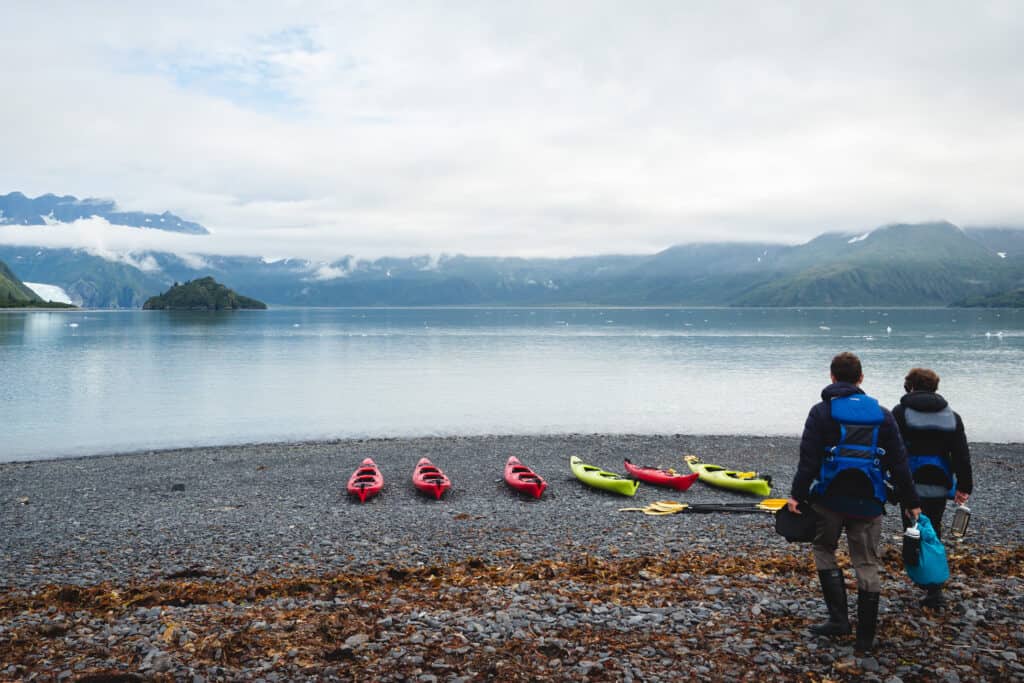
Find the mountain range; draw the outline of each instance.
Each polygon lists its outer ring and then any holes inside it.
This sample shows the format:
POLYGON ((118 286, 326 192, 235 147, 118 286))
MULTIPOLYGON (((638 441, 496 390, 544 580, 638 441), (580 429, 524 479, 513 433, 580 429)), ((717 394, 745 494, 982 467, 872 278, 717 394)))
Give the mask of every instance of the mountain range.
POLYGON ((77 304, 89 307, 136 308, 174 283, 209 276, 271 304, 328 306, 519 305, 725 305, 754 306, 1021 305, 1024 288, 1024 229, 984 227, 962 229, 947 222, 887 225, 859 234, 825 233, 800 246, 771 243, 709 243, 678 245, 650 255, 615 255, 563 258, 513 258, 456 256, 365 259, 346 257, 333 262, 212 255, 186 256, 156 252, 111 255, 76 249, 0 246, 0 257, 25 281, 60 285, 77 304))
POLYGON ((44 225, 50 223, 66 223, 85 218, 102 217, 112 224, 141 228, 148 228, 183 233, 201 235, 209 234, 208 230, 198 223, 187 221, 167 211, 160 214, 119 211, 114 201, 91 198, 79 199, 70 195, 61 196, 46 194, 33 198, 28 197, 19 191, 0 196, 0 225, 44 225))

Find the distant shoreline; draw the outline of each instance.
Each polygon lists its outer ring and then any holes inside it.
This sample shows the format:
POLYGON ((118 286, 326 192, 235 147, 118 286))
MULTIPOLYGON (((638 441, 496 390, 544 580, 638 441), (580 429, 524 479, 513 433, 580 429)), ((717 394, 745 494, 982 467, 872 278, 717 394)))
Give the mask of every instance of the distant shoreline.
MULTIPOLYGON (((36 464, 73 461, 86 461, 104 458, 158 457, 164 454, 176 454, 214 450, 242 449, 265 450, 281 449, 365 446, 403 442, 439 442, 464 439, 505 439, 512 440, 533 439, 538 440, 592 437, 610 439, 656 439, 673 438, 726 440, 733 439, 738 440, 757 439, 798 441, 799 436, 795 434, 769 435, 741 434, 692 434, 590 433, 564 432, 560 433, 498 434, 453 434, 431 435, 375 436, 232 442, 133 449, 116 451, 58 455, 46 458, 6 459, 0 454, 0 466, 19 464, 36 464)), ((1024 441, 972 441, 968 443, 972 452, 983 452, 994 449, 1019 448, 1024 457, 1024 441)))
MULTIPOLYGON (((1000 310, 1024 311, 1024 307, 931 305, 884 305, 788 306, 706 305, 611 305, 589 304, 539 304, 535 305, 505 304, 425 305, 333 306, 297 305, 266 302, 268 310, 562 310, 777 310, 882 310, 887 311, 910 310, 1000 310)), ((58 307, 0 307, 0 313, 7 311, 41 311, 64 310, 76 312, 140 312, 144 310, 141 306, 136 308, 93 308, 64 305, 58 307)), ((192 311, 171 309, 177 312, 210 312, 201 310, 192 311)))

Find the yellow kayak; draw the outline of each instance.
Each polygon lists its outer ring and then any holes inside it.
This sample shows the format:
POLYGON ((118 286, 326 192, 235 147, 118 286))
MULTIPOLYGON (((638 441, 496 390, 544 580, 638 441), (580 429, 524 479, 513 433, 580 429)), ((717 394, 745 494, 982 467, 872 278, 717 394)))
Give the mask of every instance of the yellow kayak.
POLYGON ((692 472, 698 473, 699 481, 715 486, 741 492, 764 496, 770 495, 771 489, 771 478, 766 475, 760 475, 756 472, 744 472, 736 470, 731 470, 715 465, 702 463, 696 455, 686 455, 684 459, 692 472))
POLYGON ((640 483, 611 472, 604 471, 597 467, 584 463, 579 457, 571 456, 570 463, 572 471, 579 480, 590 486, 629 496, 634 496, 640 483))

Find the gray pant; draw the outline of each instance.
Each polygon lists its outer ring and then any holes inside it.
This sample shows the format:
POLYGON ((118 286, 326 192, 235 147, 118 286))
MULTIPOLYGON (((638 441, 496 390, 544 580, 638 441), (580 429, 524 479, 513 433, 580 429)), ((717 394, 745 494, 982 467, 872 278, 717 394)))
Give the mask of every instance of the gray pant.
POLYGON ((845 526, 850 556, 856 574, 859 591, 880 592, 879 566, 880 562, 878 553, 881 533, 881 516, 868 519, 847 518, 817 504, 812 504, 813 509, 819 514, 815 538, 812 547, 817 571, 829 570, 838 568, 835 555, 842 532, 845 526))

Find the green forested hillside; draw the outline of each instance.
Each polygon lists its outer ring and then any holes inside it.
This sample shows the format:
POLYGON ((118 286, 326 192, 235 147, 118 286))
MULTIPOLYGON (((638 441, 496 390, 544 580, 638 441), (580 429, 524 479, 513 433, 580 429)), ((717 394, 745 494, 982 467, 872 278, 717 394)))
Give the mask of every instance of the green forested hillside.
POLYGON ((4 262, 0 260, 0 308, 75 308, 75 306, 63 303, 46 301, 25 285, 10 269, 4 262))
POLYGON ((740 305, 786 306, 927 305, 947 305, 966 298, 1003 290, 1012 286, 1019 274, 1019 268, 948 222, 931 224, 886 226, 859 236, 827 234, 782 254, 775 262, 778 272, 768 281, 753 284, 732 303, 740 305))
POLYGON ((953 305, 965 307, 1008 308, 1024 308, 1024 287, 1020 287, 1015 289, 988 295, 971 297, 957 302, 953 305))
POLYGON ((0 260, 0 307, 9 307, 35 305, 42 304, 43 300, 30 289, 22 283, 4 262, 0 260))
POLYGON ((266 304, 251 298, 239 295, 225 286, 216 282, 212 277, 205 277, 200 279, 172 286, 166 293, 151 298, 144 303, 143 310, 210 310, 267 309, 266 304))
POLYGON ((1000 253, 1002 258, 1013 260, 1024 260, 1024 229, 1019 229, 1004 227, 974 227, 965 229, 965 233, 974 240, 995 252, 1000 253))

